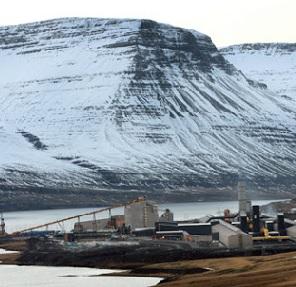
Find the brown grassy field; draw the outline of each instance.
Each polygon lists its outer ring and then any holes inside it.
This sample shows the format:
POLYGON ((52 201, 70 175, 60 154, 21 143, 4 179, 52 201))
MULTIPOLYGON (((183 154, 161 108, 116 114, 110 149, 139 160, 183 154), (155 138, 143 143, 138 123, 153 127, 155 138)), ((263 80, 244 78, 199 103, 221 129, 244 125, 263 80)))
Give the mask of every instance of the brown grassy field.
POLYGON ((175 277, 172 281, 165 282, 159 285, 165 287, 195 287, 224 287, 228 286, 243 287, 255 286, 262 287, 266 286, 271 287, 296 287, 296 252, 291 252, 277 255, 267 256, 222 258, 220 259, 208 259, 158 264, 150 265, 142 268, 159 268, 165 275, 165 269, 171 269, 175 268, 179 270, 183 269, 184 271, 196 268, 210 268, 210 271, 204 273, 186 274, 175 277))
MULTIPOLYGON (((17 241, 13 241, 8 243, 3 244, 0 244, 0 248, 1 248, 14 251, 23 251, 26 245, 25 241, 21 240, 17 241)), ((0 254, 0 264, 16 264, 18 261, 20 254, 18 253, 14 253, 16 254, 0 254)))

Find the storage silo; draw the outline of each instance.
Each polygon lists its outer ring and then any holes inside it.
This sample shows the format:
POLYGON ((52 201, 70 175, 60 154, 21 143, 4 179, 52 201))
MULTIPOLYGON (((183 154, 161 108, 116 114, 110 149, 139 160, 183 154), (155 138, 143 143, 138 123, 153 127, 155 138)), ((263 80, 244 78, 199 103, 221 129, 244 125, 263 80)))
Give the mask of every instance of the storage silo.
POLYGON ((253 235, 255 236, 259 236, 260 234, 260 207, 258 205, 254 205, 253 208, 252 218, 253 230, 253 235))
POLYGON ((164 213, 160 216, 159 221, 162 222, 173 222, 174 220, 174 216, 173 212, 172 212, 168 209, 166 209, 164 213))
POLYGON ((288 235, 287 234, 285 223, 284 214, 280 213, 277 216, 277 222, 279 235, 284 236, 288 235))

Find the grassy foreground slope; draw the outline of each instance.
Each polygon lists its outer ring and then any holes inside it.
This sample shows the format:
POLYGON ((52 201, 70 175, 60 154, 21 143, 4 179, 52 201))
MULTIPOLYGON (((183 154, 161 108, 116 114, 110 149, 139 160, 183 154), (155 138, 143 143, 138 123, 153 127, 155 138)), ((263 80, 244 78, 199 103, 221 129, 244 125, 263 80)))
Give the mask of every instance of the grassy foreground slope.
POLYGON ((176 277, 171 281, 162 283, 161 286, 166 287, 184 287, 188 286, 193 287, 223 287, 227 286, 244 287, 255 286, 266 287, 281 287, 296 286, 296 252, 268 256, 240 257, 201 260, 185 261, 170 263, 158 264, 147 266, 147 268, 159 268, 161 274, 161 268, 165 274, 165 269, 183 269, 186 274, 186 270, 191 270, 195 268, 209 268, 210 271, 203 273, 190 274, 176 277))

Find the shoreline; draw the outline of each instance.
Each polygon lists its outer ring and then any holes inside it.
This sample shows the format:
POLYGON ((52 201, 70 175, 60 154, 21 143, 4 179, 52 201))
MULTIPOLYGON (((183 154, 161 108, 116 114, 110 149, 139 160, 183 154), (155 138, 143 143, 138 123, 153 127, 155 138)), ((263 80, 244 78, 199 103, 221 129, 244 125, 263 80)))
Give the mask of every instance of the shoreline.
MULTIPOLYGON (((172 287, 190 287, 194 286, 205 287, 209 286, 214 287, 234 286, 238 287, 242 286, 247 287, 261 286, 263 287, 267 286, 271 287, 276 286, 296 286, 296 251, 292 251, 273 255, 263 256, 235 256, 216 258, 189 259, 166 262, 151 263, 147 262, 135 262, 127 264, 116 263, 103 266, 88 264, 73 264, 69 265, 43 264, 29 264, 22 261, 22 257, 26 251, 26 246, 23 242, 19 241, 7 244, 0 244, 0 248, 4 248, 21 252, 16 254, 0 254, 0 258, 1 264, 20 265, 28 265, 64 267, 83 267, 104 269, 125 270, 119 273, 111 273, 99 276, 125 277, 155 277, 162 278, 157 286, 172 287), (277 285, 284 280, 287 285, 277 285), (249 282, 245 279, 250 277, 249 282)), ((80 256, 74 259, 79 260, 80 256)))
MULTIPOLYGON (((160 282, 154 286, 173 287, 190 287, 194 286, 205 287, 217 287, 234 286, 239 287, 272 286, 295 286, 296 282, 296 276, 295 272, 296 266, 296 252, 278 254, 267 256, 243 256, 223 258, 200 259, 194 260, 185 260, 174 262, 166 262, 146 265, 119 273, 111 273, 98 276, 126 277, 154 277, 161 278, 160 282), (280 282, 283 282, 287 285, 281 285, 280 282), (246 282, 246 278, 250 278, 250 280, 246 282)), ((9 264, 18 265, 17 262, 11 262, 9 264)), ((117 270, 121 269, 121 266, 117 266, 117 270)), ((108 267, 107 269, 116 269, 108 267)))

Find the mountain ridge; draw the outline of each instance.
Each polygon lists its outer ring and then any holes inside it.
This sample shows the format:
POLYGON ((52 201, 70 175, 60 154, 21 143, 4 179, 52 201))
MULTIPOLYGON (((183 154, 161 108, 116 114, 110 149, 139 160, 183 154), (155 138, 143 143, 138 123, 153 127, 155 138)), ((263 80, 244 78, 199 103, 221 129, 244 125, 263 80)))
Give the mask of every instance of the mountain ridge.
MULTIPOLYGON (((256 186, 257 194, 281 186, 284 195, 295 190, 295 146, 296 140, 295 109, 270 91, 250 80, 223 57, 207 35, 147 20, 132 20, 67 18, 16 26, 0 27, 0 59, 6 74, 0 78, 0 131, 6 140, 3 149, 8 149, 10 138, 15 138, 17 154, 11 150, 6 162, 0 159, 0 190, 16 189, 29 191, 39 189, 34 195, 35 200, 43 200, 48 193, 39 190, 54 190, 55 197, 58 189, 65 190, 58 195, 83 198, 83 191, 88 191, 89 200, 84 199, 84 203, 93 201, 94 197, 110 201, 145 192, 156 198, 219 198, 233 198, 239 174, 245 174, 256 186), (40 166, 36 163, 32 169, 31 157, 40 158, 40 166)), ((19 196, 18 192, 13 192, 15 197, 19 196)))

